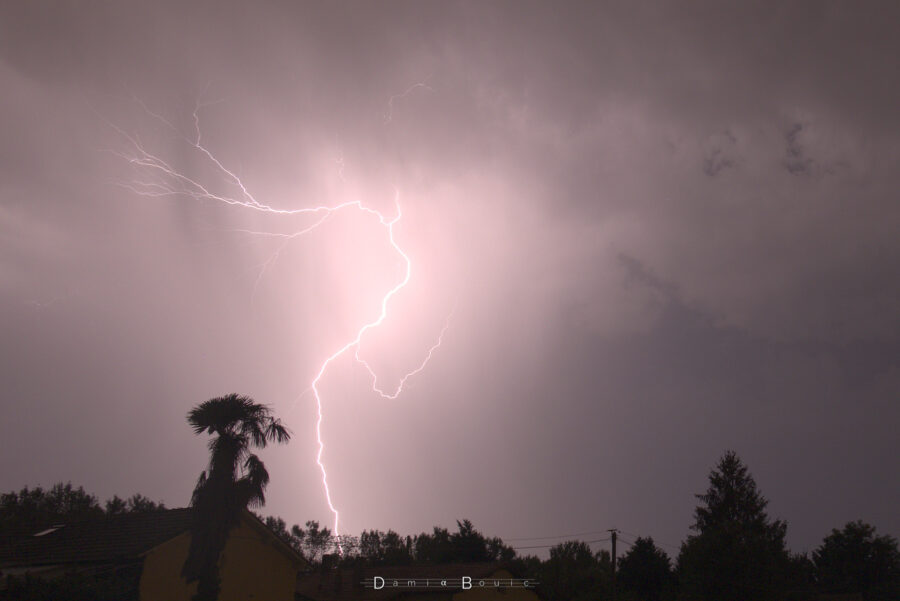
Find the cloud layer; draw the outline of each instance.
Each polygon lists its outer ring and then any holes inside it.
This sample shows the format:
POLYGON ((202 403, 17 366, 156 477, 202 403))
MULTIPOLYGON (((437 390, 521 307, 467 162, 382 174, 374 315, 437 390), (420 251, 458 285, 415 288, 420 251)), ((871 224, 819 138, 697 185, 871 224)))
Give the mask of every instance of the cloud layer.
POLYGON ((128 144, 110 123, 139 138, 179 169, 227 190, 207 161, 146 108, 190 134, 196 99, 212 102, 200 112, 204 143, 265 202, 286 209, 359 200, 389 215, 399 193, 398 241, 414 261, 410 287, 397 297, 384 328, 366 339, 361 350, 389 383, 419 362, 455 306, 444 345, 402 398, 388 404, 370 393, 368 375, 351 361, 337 363, 325 382, 328 453, 336 499, 350 531, 374 527, 413 531, 466 516, 490 533, 514 538, 618 526, 676 543, 684 535, 705 474, 726 447, 746 458, 777 515, 789 519, 793 546, 810 549, 832 528, 859 517, 897 535, 897 483, 872 467, 894 464, 900 383, 898 148, 897 7, 890 3, 650 4, 441 3, 215 4, 32 2, 4 8, 0 20, 0 279, 2 378, 7 384, 0 485, 10 488, 71 478, 102 494, 142 492, 177 506, 186 502, 205 450, 183 423, 186 410, 201 400, 235 390, 272 404, 295 431, 291 447, 266 453, 274 474, 269 509, 292 521, 329 520, 314 464, 313 407, 306 389, 322 360, 371 316, 403 265, 370 219, 345 213, 289 245, 270 263, 279 241, 247 235, 245 230, 296 231, 309 221, 276 219, 188 198, 144 199, 117 185, 143 177, 114 153, 128 144))

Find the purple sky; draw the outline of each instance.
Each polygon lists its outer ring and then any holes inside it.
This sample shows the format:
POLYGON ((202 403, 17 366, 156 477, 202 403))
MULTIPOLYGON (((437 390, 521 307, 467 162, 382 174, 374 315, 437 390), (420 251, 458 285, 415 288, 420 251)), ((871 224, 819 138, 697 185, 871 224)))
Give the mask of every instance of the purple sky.
POLYGON ((487 534, 520 539, 617 527, 676 545, 686 534, 709 471, 726 449, 737 450, 770 501, 770 515, 788 520, 789 546, 811 551, 831 529, 858 518, 900 536, 900 277, 900 143, 899 5, 889 2, 651 3, 401 2, 381 3, 70 2, 6 2, 0 10, 0 271, 1 491, 70 480, 103 497, 140 493, 183 507, 207 458, 205 440, 192 434, 184 415, 197 402, 235 391, 270 405, 294 432, 290 445, 261 452, 272 476, 265 513, 331 524, 315 459, 315 401, 308 387, 325 359, 378 314, 381 298, 403 275, 403 264, 372 216, 353 210, 338 212, 315 230, 282 246, 283 238, 250 235, 245 230, 290 233, 313 224, 310 216, 273 215, 186 197, 146 198, 120 186, 147 176, 116 154, 130 151, 115 124, 173 167, 216 190, 233 192, 219 171, 148 109, 190 137, 195 101, 211 102, 200 113, 203 142, 260 202, 285 210, 356 201, 393 217, 395 190, 403 213, 394 237, 412 261, 411 281, 392 301, 383 326, 366 334, 360 350, 388 387, 421 361, 455 307, 441 347, 397 400, 381 399, 352 353, 334 362, 322 380, 324 458, 344 531, 378 528, 413 533, 466 517, 487 534))

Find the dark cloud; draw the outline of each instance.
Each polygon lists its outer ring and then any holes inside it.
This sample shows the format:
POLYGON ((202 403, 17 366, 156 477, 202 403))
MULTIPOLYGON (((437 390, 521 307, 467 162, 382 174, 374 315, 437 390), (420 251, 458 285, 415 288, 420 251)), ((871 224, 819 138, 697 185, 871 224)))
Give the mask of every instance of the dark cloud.
POLYGON ((306 390, 322 361, 368 318, 399 271, 395 253, 369 217, 343 214, 288 245, 246 231, 290 232, 309 224, 182 198, 142 198, 119 185, 147 177, 120 157, 132 136, 165 160, 222 192, 236 190, 190 142, 198 98, 203 141, 263 201, 285 209, 356 200, 391 214, 396 190, 404 213, 395 234, 415 266, 408 289, 394 299, 385 328, 366 337, 362 350, 387 384, 419 362, 455 306, 443 346, 402 397, 390 403, 371 394, 369 374, 350 361, 336 363, 323 385, 330 479, 347 528, 418 530, 466 516, 488 532, 515 537, 618 527, 675 543, 683 537, 708 470, 726 447, 745 457, 776 514, 789 520, 791 545, 809 550, 832 528, 859 517, 897 535, 896 424, 900 391, 898 140, 897 4, 893 3, 570 3, 112 3, 9 3, 0 15, 0 376, 6 387, 0 486, 7 488, 72 479, 103 495, 141 493, 184 504, 206 453, 183 422, 191 404, 233 390, 270 403, 296 433, 291 446, 265 452, 273 478, 268 509, 292 521, 329 520, 315 463, 314 406, 306 390))

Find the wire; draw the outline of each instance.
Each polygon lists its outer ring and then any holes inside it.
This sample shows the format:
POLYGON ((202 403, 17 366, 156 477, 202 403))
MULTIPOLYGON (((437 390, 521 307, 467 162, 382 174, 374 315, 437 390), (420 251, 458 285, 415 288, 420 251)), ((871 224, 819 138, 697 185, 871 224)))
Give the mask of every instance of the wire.
POLYGON ((590 531, 571 534, 567 534, 541 537, 524 537, 503 539, 509 541, 516 541, 545 540, 582 536, 598 534, 608 532, 608 530, 598 530, 594 531, 590 531))
MULTIPOLYGON (((675 545, 654 539, 653 537, 648 537, 657 545, 662 545, 680 551, 680 546, 675 545)), ((646 538, 644 536, 629 532, 625 531, 619 530, 620 533, 636 538, 646 538)))
MULTIPOLYGON (((530 546, 514 547, 512 548, 516 550, 530 549, 543 548, 554 547, 563 544, 563 542, 567 542, 569 541, 564 541, 553 544, 539 545, 530 546)), ((599 539, 587 541, 577 541, 580 542, 584 542, 585 544, 589 544, 601 542, 605 542, 610 540, 610 538, 606 538, 602 539, 599 539)))

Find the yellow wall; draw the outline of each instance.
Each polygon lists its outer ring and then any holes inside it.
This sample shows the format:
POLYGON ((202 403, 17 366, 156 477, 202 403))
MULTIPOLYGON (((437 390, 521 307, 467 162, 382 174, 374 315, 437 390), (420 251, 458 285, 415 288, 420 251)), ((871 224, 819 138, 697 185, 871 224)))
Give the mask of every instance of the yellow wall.
MULTIPOLYGON (((232 530, 220 561, 221 591, 219 601, 293 601, 298 566, 269 538, 261 534, 258 529, 250 526, 245 518, 238 527, 232 530)), ((196 582, 189 586, 180 576, 182 566, 187 555, 191 535, 184 533, 152 550, 146 555, 140 583, 140 601, 188 601, 196 591, 196 582)))

